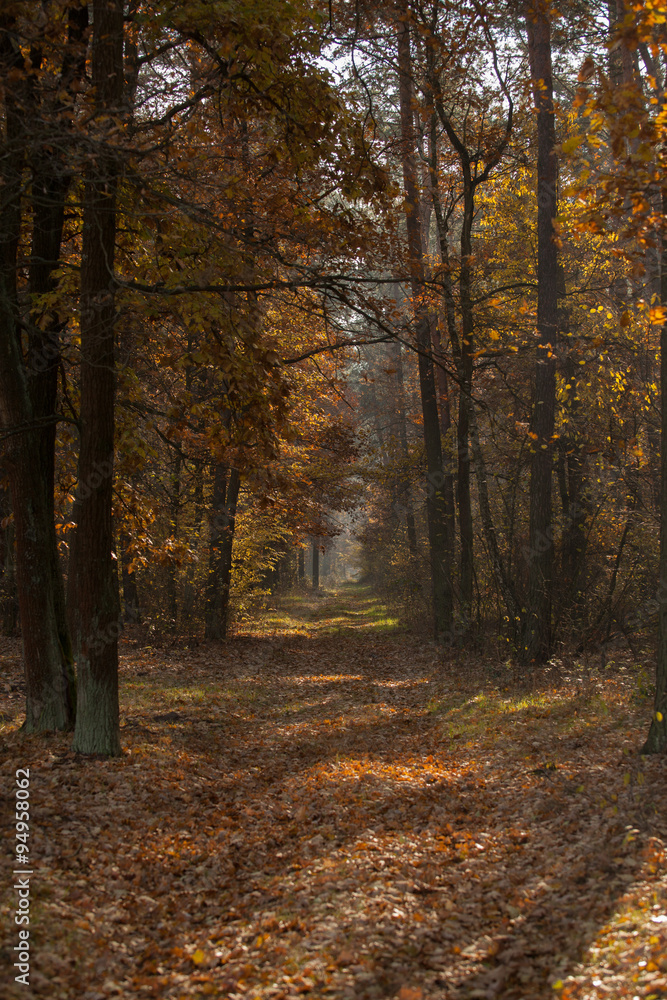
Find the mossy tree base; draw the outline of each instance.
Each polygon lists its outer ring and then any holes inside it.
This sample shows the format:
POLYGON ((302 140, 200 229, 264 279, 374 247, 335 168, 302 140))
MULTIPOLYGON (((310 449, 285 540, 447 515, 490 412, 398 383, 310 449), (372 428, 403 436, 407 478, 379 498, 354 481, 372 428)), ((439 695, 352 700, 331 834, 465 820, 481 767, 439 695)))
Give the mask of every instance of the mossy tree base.
POLYGON ((78 664, 79 670, 79 694, 75 729, 72 750, 77 753, 110 756, 120 756, 122 752, 120 743, 119 726, 119 711, 117 677, 112 673, 102 681, 92 676, 89 661, 81 657, 78 664))

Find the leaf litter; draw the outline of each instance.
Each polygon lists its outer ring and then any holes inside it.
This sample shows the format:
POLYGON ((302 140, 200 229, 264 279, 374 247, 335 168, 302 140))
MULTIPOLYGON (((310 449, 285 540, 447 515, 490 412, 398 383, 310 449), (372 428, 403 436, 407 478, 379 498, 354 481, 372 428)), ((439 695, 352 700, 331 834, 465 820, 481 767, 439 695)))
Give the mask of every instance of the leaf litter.
MULTIPOLYGON (((125 642, 121 670, 123 758, 95 761, 72 754, 64 734, 42 739, 21 735, 21 680, 18 647, 3 639, 4 685, 0 744, 6 790, 17 767, 31 767, 31 987, 12 981, 15 898, 9 880, 3 892, 2 955, 10 999, 27 996, 84 1000, 212 997, 233 1000, 284 1000, 299 996, 337 1000, 512 1000, 667 997, 666 760, 637 755, 651 706, 637 694, 636 667, 621 658, 605 670, 559 662, 525 680, 510 667, 442 649, 418 634, 399 628, 368 590, 358 587, 320 597, 287 599, 260 625, 227 643, 156 649, 125 642)), ((11 856, 14 832, 7 795, 3 830, 11 856)))

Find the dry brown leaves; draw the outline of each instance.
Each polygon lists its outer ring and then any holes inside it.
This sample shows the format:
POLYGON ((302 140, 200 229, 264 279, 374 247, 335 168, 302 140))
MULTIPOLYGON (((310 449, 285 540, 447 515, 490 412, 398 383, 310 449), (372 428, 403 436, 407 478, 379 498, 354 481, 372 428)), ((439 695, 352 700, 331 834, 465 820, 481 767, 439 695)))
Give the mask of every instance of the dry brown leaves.
MULTIPOLYGON (((4 881, 2 955, 9 998, 236 998, 266 1000, 301 996, 339 1000, 467 1000, 667 996, 666 760, 637 756, 650 707, 633 701, 634 672, 616 667, 602 675, 560 665, 541 675, 535 690, 518 689, 504 669, 449 660, 429 641, 383 626, 369 601, 352 591, 304 606, 272 634, 247 635, 224 646, 130 651, 121 665, 124 758, 109 761, 76 758, 66 737, 26 738, 17 732, 22 700, 17 650, 5 642, 2 752, 4 788, 11 790, 16 767, 31 767, 31 854, 36 860, 31 917, 31 988, 13 983, 14 900, 9 874, 4 881)), ((13 816, 4 816, 7 857, 13 848, 13 816)))

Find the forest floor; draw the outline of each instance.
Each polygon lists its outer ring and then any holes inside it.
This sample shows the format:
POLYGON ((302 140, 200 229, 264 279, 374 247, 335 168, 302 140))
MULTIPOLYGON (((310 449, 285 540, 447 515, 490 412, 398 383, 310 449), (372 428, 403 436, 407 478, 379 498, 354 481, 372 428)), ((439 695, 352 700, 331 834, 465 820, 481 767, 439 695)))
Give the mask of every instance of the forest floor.
POLYGON ((354 584, 330 593, 286 598, 257 625, 226 644, 184 643, 154 648, 126 639, 121 644, 122 758, 112 760, 79 758, 70 751, 68 735, 40 739, 20 734, 23 698, 18 644, 1 640, 0 758, 3 772, 5 858, 0 947, 4 997, 76 1000, 207 997, 245 1000, 291 998, 434 1000, 667 997, 667 758, 638 756, 651 713, 649 672, 624 655, 606 667, 556 661, 526 681, 509 665, 447 651, 401 627, 369 590, 354 584), (30 987, 14 982, 17 895, 10 870, 14 853, 14 776, 16 768, 30 768, 30 987))

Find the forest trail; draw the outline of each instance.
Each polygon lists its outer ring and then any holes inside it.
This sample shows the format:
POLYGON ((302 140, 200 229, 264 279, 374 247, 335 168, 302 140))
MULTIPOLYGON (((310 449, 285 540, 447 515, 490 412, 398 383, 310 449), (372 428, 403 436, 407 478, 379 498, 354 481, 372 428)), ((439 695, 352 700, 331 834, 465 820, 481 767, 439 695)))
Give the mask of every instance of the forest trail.
MULTIPOLYGON (((86 760, 71 754, 67 735, 41 740, 21 736, 17 657, 3 645, 5 683, 1 753, 7 783, 17 767, 31 767, 32 953, 31 989, 12 983, 8 995, 91 1000, 150 997, 280 1000, 300 996, 338 1000, 468 1000, 667 996, 666 759, 637 757, 647 709, 631 697, 638 680, 621 664, 603 674, 557 663, 528 688, 504 664, 458 659, 404 628, 368 588, 350 584, 333 593, 287 597, 230 643, 157 648, 124 644, 121 673, 122 759, 86 760)), ((3 962, 12 965, 13 922, 4 920, 3 962)), ((6 916, 16 904, 9 886, 2 899, 6 916)))

